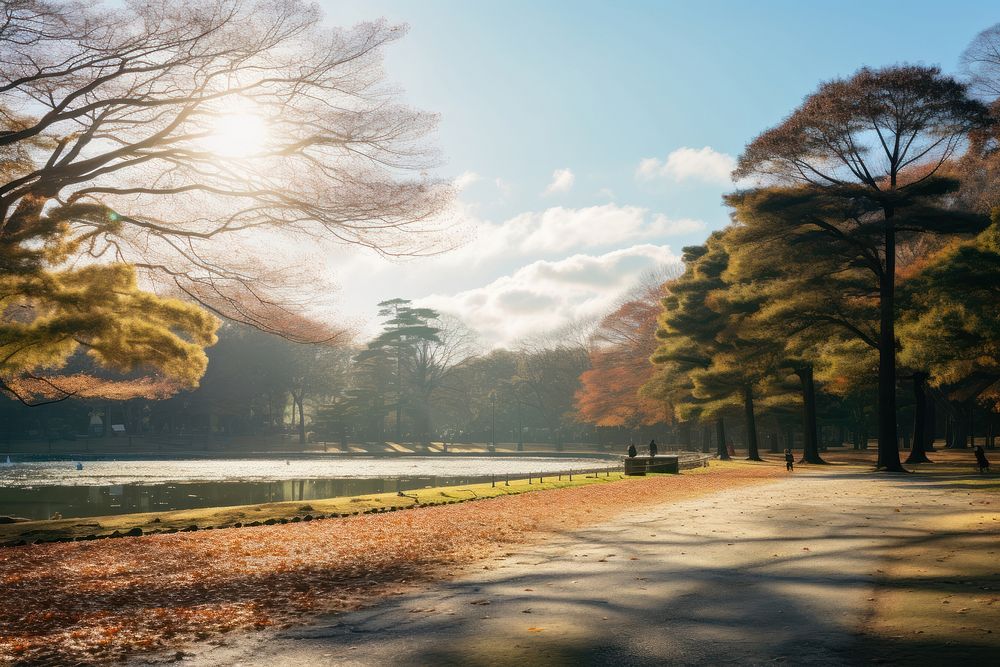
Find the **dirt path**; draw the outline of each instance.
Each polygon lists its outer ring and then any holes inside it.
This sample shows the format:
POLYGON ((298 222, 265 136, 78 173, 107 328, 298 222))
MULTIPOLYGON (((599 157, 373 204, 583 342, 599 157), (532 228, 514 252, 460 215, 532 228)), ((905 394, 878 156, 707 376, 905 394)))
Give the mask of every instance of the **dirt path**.
MULTIPOLYGON (((890 555, 923 543, 922 557, 933 557, 934 549, 948 549, 946 529, 925 527, 928 507, 939 515, 966 516, 971 511, 968 495, 944 484, 924 483, 915 495, 912 481, 840 470, 800 472, 777 483, 726 490, 701 498, 648 508, 630 517, 560 534, 496 560, 475 573, 385 602, 368 610, 330 617, 307 628, 229 637, 224 645, 198 651, 185 664, 408 665, 567 664, 856 664, 868 662, 883 644, 864 632, 886 626, 875 599, 890 590, 899 595, 887 571, 890 555)), ((984 520, 961 527, 961 532, 996 542, 1000 522, 984 520)), ((910 578, 906 591, 921 587, 920 581, 910 578)))

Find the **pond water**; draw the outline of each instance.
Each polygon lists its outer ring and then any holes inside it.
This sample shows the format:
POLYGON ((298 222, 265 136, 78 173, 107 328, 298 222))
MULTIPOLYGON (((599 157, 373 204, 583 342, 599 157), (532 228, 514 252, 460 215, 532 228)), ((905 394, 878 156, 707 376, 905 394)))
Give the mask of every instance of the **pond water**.
POLYGON ((443 485, 466 484, 487 481, 494 475, 499 477, 608 467, 614 463, 603 459, 576 458, 452 457, 381 458, 203 459, 118 460, 84 460, 82 470, 77 470, 75 460, 14 462, 13 467, 0 467, 0 514, 37 519, 49 518, 57 513, 66 518, 285 501, 295 501, 396 491, 443 485))

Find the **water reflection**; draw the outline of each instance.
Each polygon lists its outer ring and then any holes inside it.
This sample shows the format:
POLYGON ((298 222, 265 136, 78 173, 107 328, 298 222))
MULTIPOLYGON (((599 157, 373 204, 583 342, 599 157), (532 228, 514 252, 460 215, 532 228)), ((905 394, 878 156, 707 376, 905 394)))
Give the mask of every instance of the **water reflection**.
POLYGON ((126 484, 87 486, 0 487, 0 514, 19 516, 31 519, 47 519, 57 513, 65 518, 201 508, 287 501, 305 501, 323 498, 403 491, 433 486, 470 484, 490 481, 490 476, 445 477, 428 476, 424 477, 376 478, 300 479, 260 482, 206 482, 155 484, 126 484))
POLYGON ((381 479, 395 478, 448 477, 462 478, 494 474, 520 474, 600 467, 606 461, 580 457, 555 458, 545 457, 463 457, 412 456, 392 458, 348 458, 319 456, 286 459, 268 458, 206 458, 202 459, 94 458, 84 459, 80 470, 75 460, 15 460, 10 467, 0 469, 0 487, 100 486, 138 484, 166 484, 204 482, 258 482, 354 478, 358 477, 381 479))

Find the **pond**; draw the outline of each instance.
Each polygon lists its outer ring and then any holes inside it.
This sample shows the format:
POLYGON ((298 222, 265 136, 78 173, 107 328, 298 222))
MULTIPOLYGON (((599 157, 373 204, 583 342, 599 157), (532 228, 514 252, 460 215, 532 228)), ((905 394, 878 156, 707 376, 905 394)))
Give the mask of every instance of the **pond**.
POLYGON ((83 460, 81 471, 72 460, 17 462, 10 467, 0 467, 0 514, 35 519, 49 518, 57 513, 65 518, 302 500, 409 490, 431 486, 465 484, 489 481, 492 476, 521 476, 531 473, 550 473, 612 466, 615 462, 594 458, 500 457, 300 458, 83 460))

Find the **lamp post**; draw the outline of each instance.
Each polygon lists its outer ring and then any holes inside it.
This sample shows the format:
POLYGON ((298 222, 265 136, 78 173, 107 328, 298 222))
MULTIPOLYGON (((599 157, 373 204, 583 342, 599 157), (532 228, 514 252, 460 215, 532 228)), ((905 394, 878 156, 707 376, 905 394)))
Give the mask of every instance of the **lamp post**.
POLYGON ((492 431, 490 451, 495 453, 496 445, 496 422, 495 418, 496 398, 496 390, 490 392, 491 412, 492 431))

